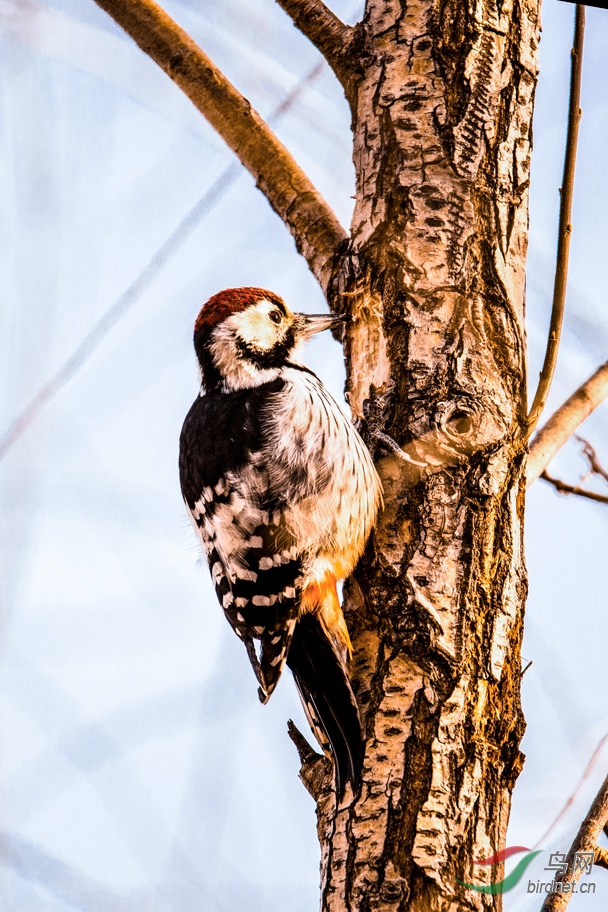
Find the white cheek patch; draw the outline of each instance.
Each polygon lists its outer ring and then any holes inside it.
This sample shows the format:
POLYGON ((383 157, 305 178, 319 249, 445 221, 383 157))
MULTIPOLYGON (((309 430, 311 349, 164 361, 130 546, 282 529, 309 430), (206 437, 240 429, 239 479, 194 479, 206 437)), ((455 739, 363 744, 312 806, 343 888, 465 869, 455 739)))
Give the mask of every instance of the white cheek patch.
MULTIPOLYGON (((271 349, 283 337, 284 331, 269 320, 267 313, 260 310, 258 305, 228 318, 213 330, 210 342, 210 348, 214 363, 222 378, 225 389, 234 390, 254 387, 275 379, 278 373, 278 368, 263 369, 247 360, 239 349, 239 343, 249 345, 262 353, 271 349)), ((263 301, 268 311, 274 307, 270 302, 263 301)))
POLYGON ((268 351, 284 338, 286 332, 293 321, 293 315, 289 311, 279 324, 274 323, 269 317, 270 313, 277 310, 276 304, 263 298, 253 306, 231 316, 218 326, 213 335, 214 358, 224 360, 225 351, 226 347, 230 347, 234 356, 236 339, 262 352, 268 351))
POLYGON ((234 321, 233 331, 242 341, 261 351, 269 351, 283 335, 282 330, 270 321, 268 314, 273 305, 265 301, 254 307, 250 307, 240 314, 229 318, 227 325, 234 321))

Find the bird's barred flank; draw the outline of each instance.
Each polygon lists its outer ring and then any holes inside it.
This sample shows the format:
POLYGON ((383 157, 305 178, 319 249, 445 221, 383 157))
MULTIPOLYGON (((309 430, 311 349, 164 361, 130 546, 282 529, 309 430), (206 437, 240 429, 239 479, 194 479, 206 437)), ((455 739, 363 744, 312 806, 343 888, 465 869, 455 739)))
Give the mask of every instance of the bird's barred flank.
POLYGON ((294 314, 278 296, 260 288, 227 289, 211 298, 200 311, 195 324, 194 343, 201 374, 201 390, 185 420, 180 440, 180 481, 185 503, 206 555, 219 602, 233 630, 244 643, 260 688, 260 699, 265 703, 275 689, 285 663, 291 667, 313 735, 335 764, 337 789, 341 796, 348 781, 357 789, 363 754, 360 719, 348 672, 350 641, 335 585, 352 571, 363 550, 381 503, 381 485, 370 455, 359 434, 316 375, 298 361, 299 345, 314 333, 342 322, 338 317, 294 314))

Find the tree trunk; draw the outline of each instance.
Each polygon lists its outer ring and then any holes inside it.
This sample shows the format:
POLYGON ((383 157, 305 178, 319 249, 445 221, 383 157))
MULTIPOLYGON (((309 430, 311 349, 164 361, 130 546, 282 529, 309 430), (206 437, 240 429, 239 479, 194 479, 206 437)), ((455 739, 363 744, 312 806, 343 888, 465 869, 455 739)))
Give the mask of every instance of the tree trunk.
POLYGON ((329 761, 311 753, 294 733, 303 757, 302 778, 317 801, 323 912, 451 912, 501 908, 501 895, 473 891, 467 884, 495 883, 504 877, 502 866, 475 868, 473 863, 504 848, 512 789, 521 767, 520 649, 526 582, 522 543, 527 428, 524 310, 524 288, 532 112, 537 70, 538 0, 367 0, 365 18, 357 27, 344 26, 320 0, 276 0, 325 55, 343 85, 352 109, 357 188, 351 238, 259 115, 154 0, 97 0, 175 80, 237 153, 288 227, 335 310, 352 312, 346 345, 348 398, 384 479, 385 507, 363 560, 345 586, 345 610, 354 645, 352 672, 367 739, 362 789, 336 808, 329 761))
POLYGON ((351 242, 335 268, 329 299, 339 309, 345 294, 354 318, 347 343, 349 402, 377 459, 387 504, 364 559, 345 588, 345 603, 354 645, 353 678, 368 738, 362 792, 338 809, 311 762, 302 771, 317 799, 322 859, 322 909, 328 912, 418 912, 501 908, 501 897, 473 891, 457 882, 489 883, 503 879, 502 867, 475 868, 472 861, 491 855, 505 844, 511 792, 524 758, 518 749, 524 728, 520 702, 520 648, 526 584, 522 542, 526 402, 524 288, 532 111, 537 69, 538 8, 534 0, 466 3, 461 0, 368 0, 356 47, 365 69, 356 89, 351 92, 357 189, 351 242))

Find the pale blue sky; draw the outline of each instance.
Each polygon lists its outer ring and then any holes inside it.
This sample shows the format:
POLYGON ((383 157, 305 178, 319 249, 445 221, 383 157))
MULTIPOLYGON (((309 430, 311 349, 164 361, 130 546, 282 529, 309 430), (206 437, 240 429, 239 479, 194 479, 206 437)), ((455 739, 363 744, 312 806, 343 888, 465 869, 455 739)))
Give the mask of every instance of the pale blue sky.
MULTIPOLYGON (((298 760, 285 728, 290 715, 305 728, 295 689, 287 674, 267 707, 261 707, 245 652, 224 621, 196 548, 179 493, 176 462, 179 429, 198 387, 191 337, 193 319, 204 299, 224 286, 251 284, 270 287, 300 310, 322 310, 322 295, 281 224, 245 172, 236 178, 74 375, 0 462, 2 559, 0 714, 2 730, 0 905, 9 912, 231 912, 235 909, 301 912, 318 907, 318 855, 313 802, 297 779, 298 760)), ((132 45, 91 0, 0 0, 0 257, 2 273, 0 435, 125 291, 229 164, 232 156, 175 85, 132 45)), ((534 846, 570 793, 608 725, 605 698, 608 508, 560 497, 539 481, 529 496, 527 539, 530 587, 524 655, 535 662, 524 678, 527 762, 515 792, 510 842, 534 846)), ((571 275, 564 343, 550 407, 558 405, 608 354, 608 227, 608 66, 608 11, 589 9, 571 275)), ((197 0, 165 4, 265 116, 316 65, 317 54, 272 0, 197 0)), ((531 378, 538 373, 549 314, 565 124, 573 5, 546 0, 535 136, 528 297, 531 378)), ((327 67, 303 91, 276 130, 347 225, 353 184, 348 107, 327 67)), ((565 850, 608 766, 607 750, 545 849, 565 850)), ((308 362, 339 396, 343 383, 341 351, 330 339, 317 339, 308 349, 308 362)), ((583 429, 608 464, 605 405, 583 429)), ((608 875, 599 870, 597 898, 575 897, 573 911, 606 908, 608 875)), ((582 466, 572 445, 555 462, 555 472, 575 481, 582 466)), ((514 892, 504 899, 507 911, 537 909, 538 900, 514 892)), ((345 19, 357 6, 340 0, 332 6, 345 19)), ((541 855, 529 876, 543 877, 541 855)))

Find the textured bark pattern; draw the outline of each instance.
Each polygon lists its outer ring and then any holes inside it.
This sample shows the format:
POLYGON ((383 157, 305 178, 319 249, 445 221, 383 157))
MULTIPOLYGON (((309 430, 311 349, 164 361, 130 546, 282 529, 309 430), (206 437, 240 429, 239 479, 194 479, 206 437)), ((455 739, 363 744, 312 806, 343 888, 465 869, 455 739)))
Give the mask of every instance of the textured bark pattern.
POLYGON ((365 67, 352 108, 357 186, 351 246, 333 282, 334 306, 344 294, 355 319, 347 343, 350 403, 378 459, 387 505, 365 558, 346 587, 345 598, 355 651, 353 673, 368 737, 362 794, 336 812, 326 791, 318 801, 322 862, 323 909, 329 912, 420 912, 500 908, 500 897, 473 892, 456 883, 500 880, 501 868, 479 870, 471 862, 504 846, 512 788, 521 767, 520 646, 526 583, 521 534, 523 499, 521 437, 525 423, 524 287, 531 118, 536 77, 537 5, 534 0, 506 1, 369 0, 359 36, 365 67), (393 436, 410 462, 382 448, 375 431, 393 436))
POLYGON ((350 49, 355 39, 355 29, 345 25, 325 4, 322 0, 275 0, 293 20, 294 24, 311 40, 322 54, 347 92, 352 82, 354 74, 350 61, 350 49))

